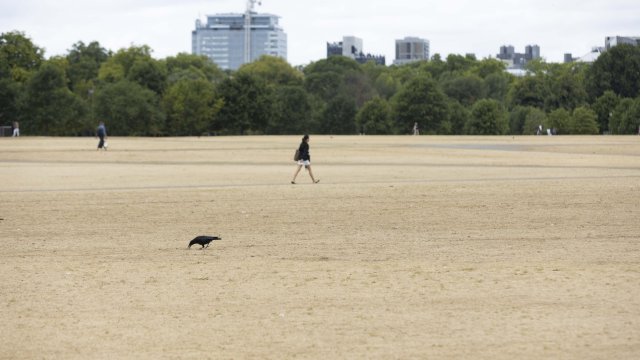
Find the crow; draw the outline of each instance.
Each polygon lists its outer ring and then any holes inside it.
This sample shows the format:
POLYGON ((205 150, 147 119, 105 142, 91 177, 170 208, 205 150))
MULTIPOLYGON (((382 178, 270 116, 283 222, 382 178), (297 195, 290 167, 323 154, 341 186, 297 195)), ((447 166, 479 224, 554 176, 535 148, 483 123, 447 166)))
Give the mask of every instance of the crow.
POLYGON ((221 238, 217 236, 198 236, 191 240, 188 246, 189 249, 192 245, 197 244, 201 245, 203 247, 200 249, 204 249, 205 247, 209 247, 211 241, 216 240, 221 240, 221 238))

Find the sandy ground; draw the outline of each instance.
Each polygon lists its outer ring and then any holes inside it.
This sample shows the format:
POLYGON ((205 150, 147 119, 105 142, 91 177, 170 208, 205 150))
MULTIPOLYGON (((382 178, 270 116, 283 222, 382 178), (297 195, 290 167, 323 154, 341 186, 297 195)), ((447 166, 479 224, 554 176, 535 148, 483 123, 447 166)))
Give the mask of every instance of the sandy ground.
POLYGON ((289 183, 295 167, 291 159, 301 137, 109 138, 109 152, 96 152, 93 138, 0 138, 0 359, 214 358, 317 358, 636 359, 640 357, 640 137, 345 137, 311 136, 313 171, 322 182, 314 186, 306 173, 301 173, 295 186, 289 183), (189 240, 200 233, 224 237, 206 250, 185 249, 189 240))

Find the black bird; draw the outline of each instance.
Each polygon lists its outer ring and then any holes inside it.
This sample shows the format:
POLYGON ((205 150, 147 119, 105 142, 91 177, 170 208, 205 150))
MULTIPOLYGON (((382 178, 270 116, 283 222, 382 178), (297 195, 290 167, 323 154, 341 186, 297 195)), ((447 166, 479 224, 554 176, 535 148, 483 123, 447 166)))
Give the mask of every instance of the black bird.
POLYGON ((209 247, 211 241, 217 240, 221 240, 221 238, 217 236, 198 236, 194 238, 194 239, 190 241, 188 248, 190 248, 192 245, 197 244, 201 245, 203 247, 200 249, 204 249, 205 247, 209 247))

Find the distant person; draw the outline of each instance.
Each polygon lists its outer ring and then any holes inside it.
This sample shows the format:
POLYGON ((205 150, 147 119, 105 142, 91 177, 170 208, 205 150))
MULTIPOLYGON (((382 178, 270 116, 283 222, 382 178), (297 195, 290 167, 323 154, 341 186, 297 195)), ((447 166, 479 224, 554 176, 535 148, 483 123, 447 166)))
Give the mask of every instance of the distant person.
POLYGON ((105 123, 101 121, 98 126, 96 130, 96 136, 100 139, 98 144, 97 149, 98 150, 102 149, 107 150, 106 140, 107 138, 107 133, 106 128, 104 124, 105 123))
POLYGON ((19 137, 20 135, 19 127, 19 123, 18 121, 14 121, 13 124, 13 132, 12 136, 15 137, 19 137))
POLYGON ((419 130, 418 123, 416 122, 414 122, 413 131, 413 135, 419 135, 419 130))
POLYGON ((299 152, 299 159, 297 162, 297 168, 292 179, 291 184, 296 184, 295 180, 303 165, 308 172, 313 182, 313 183, 317 183, 321 180, 316 180, 313 175, 311 167, 310 159, 309 146, 309 135, 304 135, 298 150, 299 152))

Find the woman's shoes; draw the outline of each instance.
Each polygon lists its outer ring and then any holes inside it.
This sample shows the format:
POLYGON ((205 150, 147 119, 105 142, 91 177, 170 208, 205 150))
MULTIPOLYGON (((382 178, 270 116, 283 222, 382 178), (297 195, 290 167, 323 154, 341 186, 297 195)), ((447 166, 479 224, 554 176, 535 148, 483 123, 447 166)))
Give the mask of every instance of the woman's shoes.
POLYGON ((320 179, 316 180, 315 179, 314 183, 319 183, 320 179))
POLYGON ((296 184, 295 181, 291 181, 291 184, 296 184))

